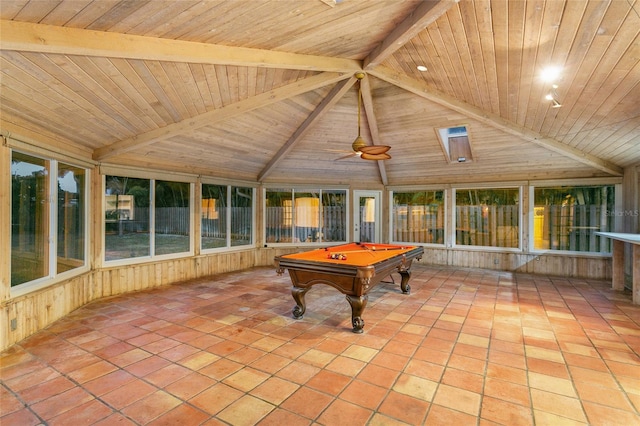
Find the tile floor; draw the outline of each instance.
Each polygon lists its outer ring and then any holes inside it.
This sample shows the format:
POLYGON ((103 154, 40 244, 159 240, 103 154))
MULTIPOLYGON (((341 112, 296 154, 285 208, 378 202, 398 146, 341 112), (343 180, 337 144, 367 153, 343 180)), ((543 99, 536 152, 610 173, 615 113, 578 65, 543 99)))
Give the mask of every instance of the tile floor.
POLYGON ((410 295, 402 295, 397 285, 388 282, 373 289, 364 313, 365 331, 361 336, 351 332, 350 307, 342 294, 327 286, 315 286, 307 295, 307 312, 302 320, 291 319, 292 302, 289 275, 277 276, 273 268, 259 268, 170 287, 111 298, 87 305, 1 354, 1 425, 124 425, 131 424, 176 425, 226 424, 239 425, 402 425, 576 425, 640 425, 640 306, 632 306, 628 295, 612 292, 607 282, 473 270, 440 268, 414 264, 410 295))

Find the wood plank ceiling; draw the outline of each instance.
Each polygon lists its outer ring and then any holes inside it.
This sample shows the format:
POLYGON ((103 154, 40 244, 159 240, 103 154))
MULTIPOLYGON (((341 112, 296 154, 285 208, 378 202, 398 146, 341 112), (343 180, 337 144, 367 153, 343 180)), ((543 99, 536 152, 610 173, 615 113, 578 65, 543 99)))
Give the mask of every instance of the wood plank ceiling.
POLYGON ((623 168, 640 164, 640 0, 585 1, 581 0, 405 0, 230 0, 226 1, 100 0, 2 0, 0 7, 0 128, 4 136, 33 142, 100 163, 118 164, 261 182, 351 184, 356 187, 535 179, 578 178, 622 175, 623 168), (357 71, 364 71, 362 133, 369 144, 391 145, 392 160, 368 161, 355 157, 337 160, 349 153, 357 132, 357 71), (447 160, 435 129, 462 125, 468 128, 474 161, 454 164, 447 160), (544 97, 553 87, 541 79, 542 69, 550 65, 562 67, 555 94, 562 107, 556 108, 544 97))

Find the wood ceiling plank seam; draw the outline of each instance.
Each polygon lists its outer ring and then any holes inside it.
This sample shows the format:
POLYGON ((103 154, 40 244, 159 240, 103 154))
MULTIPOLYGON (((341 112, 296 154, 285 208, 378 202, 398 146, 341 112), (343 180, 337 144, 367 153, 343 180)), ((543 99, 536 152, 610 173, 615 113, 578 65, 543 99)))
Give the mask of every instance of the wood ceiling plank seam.
POLYGON ((238 99, 242 100, 248 98, 248 75, 249 71, 248 67, 237 67, 238 91, 238 99))
POLYGON ((238 102, 243 99, 240 96, 240 90, 239 86, 240 82, 239 73, 238 67, 231 67, 227 66, 227 80, 228 80, 227 84, 230 90, 229 90, 231 102, 234 103, 238 102))
POLYGON ((215 65, 204 65, 204 70, 206 78, 207 84, 208 89, 213 101, 214 108, 218 109, 223 107, 223 101, 221 96, 220 91, 217 74, 217 70, 215 65))
MULTIPOLYGON (((285 38, 288 41, 273 48, 282 51, 304 52, 310 50, 304 46, 314 46, 316 54, 322 55, 322 52, 333 51, 336 56, 353 58, 357 56, 343 48, 339 53, 334 48, 340 45, 346 46, 352 39, 359 51, 363 43, 358 43, 364 38, 359 34, 353 34, 349 40, 334 36, 337 34, 349 34, 353 28, 360 28, 367 32, 373 27, 360 25, 361 22, 377 22, 384 3, 373 2, 347 2, 335 9, 323 11, 323 19, 319 20, 307 21, 307 25, 301 26, 299 31, 293 36, 285 38)), ((364 53, 368 53, 373 47, 364 53)))
POLYGON ((224 65, 215 65, 216 73, 217 84, 220 98, 222 102, 222 107, 232 104, 231 91, 230 93, 228 74, 228 67, 224 65))
POLYGON ((572 68, 584 70, 584 72, 570 74, 569 78, 562 80, 562 86, 568 92, 580 93, 579 95, 565 98, 562 105, 565 110, 572 110, 572 114, 562 114, 563 121, 546 123, 545 134, 553 135, 559 132, 566 132, 572 125, 572 121, 586 109, 595 110, 594 99, 588 98, 579 101, 580 97, 585 95, 585 87, 594 86, 598 83, 592 80, 597 66, 598 60, 587 53, 594 47, 595 39, 605 11, 601 7, 607 7, 606 3, 592 2, 591 6, 587 6, 568 54, 567 61, 572 68), (573 106, 582 109, 578 114, 573 114, 573 106))
POLYGON ((416 36, 431 24, 444 15, 450 13, 459 0, 439 0, 437 1, 421 2, 401 23, 397 24, 381 43, 378 44, 366 57, 363 64, 363 69, 367 70, 381 64, 388 57, 416 36))
POLYGON ((238 115, 279 101, 330 84, 334 83, 349 77, 339 73, 323 73, 304 80, 266 92, 236 104, 214 110, 192 118, 138 135, 132 138, 124 139, 94 151, 95 160, 102 160, 115 155, 119 155, 142 146, 183 133, 195 128, 210 125, 215 122, 232 118, 238 115))
POLYGON ((442 93, 438 93, 414 80, 407 79, 378 67, 370 72, 375 76, 405 89, 420 96, 452 109, 479 121, 502 130, 513 135, 517 136, 575 160, 599 169, 607 173, 618 176, 622 175, 622 169, 618 166, 600 158, 582 152, 574 148, 523 127, 470 105, 442 93))
MULTIPOLYGON (((152 22, 155 15, 160 11, 167 9, 168 6, 165 0, 149 0, 137 1, 136 8, 126 5, 127 1, 120 1, 124 13, 120 13, 121 18, 115 22, 109 19, 114 25, 108 28, 103 28, 103 30, 120 33, 137 33, 133 30, 142 23, 152 22)), ((108 13, 114 13, 114 9, 113 9, 108 13)))
MULTIPOLYGON (((431 28, 426 29, 431 41, 431 46, 433 46, 435 57, 438 57, 443 65, 442 74, 439 76, 442 78, 441 83, 438 87, 439 89, 449 88, 450 91, 444 91, 454 96, 458 96, 464 99, 465 94, 462 87, 452 76, 457 77, 458 73, 457 68, 450 55, 448 44, 453 44, 453 41, 445 36, 443 26, 446 26, 446 22, 439 20, 436 30, 432 31, 431 28)), ((450 36, 450 31, 448 35, 450 36)))
POLYGON ((20 2, 16 1, 12 2, 4 2, 0 3, 0 15, 1 19, 5 19, 10 20, 18 19, 17 16, 20 12, 25 6, 29 0, 23 0, 20 2))
POLYGON ((257 177, 256 181, 261 181, 269 175, 287 153, 290 152, 293 148, 304 136, 316 122, 322 118, 344 95, 355 82, 355 77, 351 76, 350 78, 338 82, 329 93, 306 119, 302 123, 285 143, 267 163, 257 177))
POLYGON ((149 36, 159 36, 158 33, 164 24, 170 22, 173 24, 174 17, 179 16, 196 3, 194 1, 182 0, 178 1, 170 0, 161 1, 155 0, 150 3, 149 7, 153 6, 152 13, 146 13, 146 17, 142 19, 138 19, 126 32, 128 33, 149 36))
MULTIPOLYGON (((325 18, 326 14, 322 7, 310 7, 309 3, 296 2, 295 8, 285 2, 270 2, 262 5, 267 9, 266 14, 260 9, 253 9, 251 15, 245 16, 241 22, 246 24, 238 30, 244 33, 250 32, 252 36, 245 42, 236 41, 236 45, 246 46, 249 44, 263 48, 277 50, 281 43, 279 40, 290 40, 298 36, 298 30, 321 23, 326 24, 325 18), (278 21, 262 19, 266 15, 273 16, 278 16, 278 21)), ((228 30, 224 28, 217 32, 224 37, 228 32, 237 33, 238 29, 233 25, 239 21, 229 22, 228 30)), ((219 35, 219 41, 223 42, 219 35)))
POLYGON ((196 3, 178 15, 163 24, 158 26, 156 30, 148 34, 149 36, 170 39, 195 40, 195 37, 191 36, 190 31, 195 28, 196 29, 211 28, 211 17, 225 16, 227 15, 225 7, 235 7, 236 5, 231 1, 222 2, 218 1, 197 1, 196 3))
MULTIPOLYGON (((554 64, 552 60, 558 30, 564 9, 564 1, 554 1, 550 2, 545 2, 541 28, 540 39, 547 42, 541 45, 539 42, 537 47, 538 51, 537 55, 536 72, 541 73, 544 68, 554 64)), ((549 110, 549 102, 544 98, 551 87, 550 84, 542 79, 540 73, 535 80, 536 84, 536 94, 531 96, 532 102, 528 109, 528 113, 523 125, 527 128, 534 129, 537 123, 542 121, 549 110)))
POLYGON ((113 6, 113 2, 107 2, 99 0, 91 0, 84 8, 68 18, 64 25, 68 27, 82 28, 86 28, 97 19, 109 10, 113 6))
POLYGON ((495 47, 495 40, 492 25, 492 13, 490 4, 490 0, 481 1, 479 0, 472 3, 475 5, 475 15, 478 22, 478 35, 483 57, 486 80, 488 88, 488 95, 490 107, 486 110, 497 115, 500 111, 498 82, 497 61, 495 47))
POLYGON ((437 55, 443 63, 444 78, 451 90, 450 94, 459 98, 467 100, 468 90, 468 85, 464 85, 464 71, 459 57, 456 50, 455 41, 452 34, 452 30, 447 19, 438 21, 437 31, 429 34, 437 36, 432 38, 437 55))
POLYGON ((433 29, 430 27, 420 35, 420 42, 425 48, 425 53, 429 58, 429 62, 427 63, 428 71, 427 82, 432 82, 432 86, 445 93, 454 93, 454 89, 447 72, 447 68, 443 59, 436 45, 441 46, 442 44, 442 40, 439 34, 438 28, 433 29))
POLYGON ((252 97, 256 95, 257 84, 258 78, 258 68, 254 67, 247 67, 247 98, 252 97))
POLYGON ((86 27, 86 29, 100 31, 106 31, 124 33, 128 28, 127 22, 129 17, 135 14, 139 9, 143 9, 148 4, 150 0, 139 0, 137 1, 118 1, 113 3, 112 7, 86 27))
MULTIPOLYGON (((610 95, 601 109, 602 111, 599 115, 600 120, 596 123, 594 128, 588 131, 590 143, 580 143, 580 148, 587 152, 591 152, 598 147, 602 147, 602 141, 613 134, 615 130, 608 131, 612 125, 602 124, 611 116, 619 116, 619 114, 612 115, 616 112, 615 107, 620 104, 620 100, 632 95, 636 99, 640 99, 639 94, 633 95, 633 88, 638 92, 640 87, 640 79, 636 76, 640 75, 640 61, 637 67, 637 73, 628 73, 623 83, 628 80, 628 84, 620 84, 610 95), (609 135, 603 135, 606 131, 609 135), (610 106, 605 105, 610 103, 610 106)), ((635 119, 629 120, 632 126, 635 122, 636 128, 640 128, 640 117, 637 105, 635 110, 630 110, 623 115, 631 116, 635 112, 635 119)), ((640 156, 640 139, 639 143, 637 156, 640 156)), ((607 150, 603 154, 607 155, 607 150)))
POLYGON ((479 98, 478 105, 484 109, 491 110, 491 98, 489 89, 487 71, 484 65, 486 61, 484 58, 484 52, 481 43, 479 27, 474 2, 461 2, 459 5, 462 23, 468 43, 469 54, 474 63, 474 68, 476 88, 479 98))
POLYGON ((515 1, 517 2, 509 2, 508 9, 508 60, 509 78, 507 83, 508 97, 508 105, 507 109, 508 113, 505 117, 512 122, 517 123, 519 101, 518 98, 522 75, 522 60, 524 45, 524 33, 526 6, 525 2, 515 1))
POLYGON ((161 62, 155 61, 145 61, 143 66, 138 67, 141 76, 145 82, 146 86, 151 90, 163 109, 167 111, 171 118, 171 122, 178 122, 184 119, 188 116, 185 109, 175 91, 168 76, 166 74, 161 62))
POLYGON ((508 81, 510 74, 508 69, 509 61, 508 40, 509 40, 508 27, 508 12, 509 2, 492 2, 491 6, 492 16, 492 24, 495 40, 495 52, 496 66, 499 107, 498 115, 503 118, 508 117, 509 109, 509 92, 508 81))
POLYGON ((204 68, 203 64, 189 64, 190 71, 193 77, 197 92, 201 103, 203 108, 203 112, 209 111, 215 108, 214 104, 213 99, 209 90, 208 86, 207 77, 204 68))
MULTIPOLYGON (((617 100, 613 106, 611 100, 613 93, 621 90, 628 90, 618 98, 623 99, 630 91, 629 87, 633 88, 637 83, 637 78, 633 79, 626 84, 619 83, 620 79, 625 81, 626 77, 618 76, 616 72, 618 65, 628 53, 637 38, 640 31, 637 26, 627 34, 619 34, 624 29, 622 19, 618 26, 611 36, 607 37, 596 35, 594 40, 585 56, 583 63, 597 62, 597 65, 586 66, 594 70, 588 79, 577 77, 579 84, 583 84, 589 88, 598 85, 597 89, 593 87, 594 92, 584 91, 584 99, 576 101, 577 105, 589 104, 593 109, 591 115, 587 117, 583 116, 586 109, 584 107, 567 132, 575 136, 579 134, 578 130, 584 127, 588 121, 595 115, 608 115, 617 104, 617 100), (592 51, 593 45, 603 44, 598 50, 602 52, 597 59, 592 51), (608 109, 604 103, 609 103, 608 109), (596 42, 601 39, 601 43, 596 42)), ((579 141, 574 142, 574 137, 564 139, 567 144, 577 146, 579 141)), ((627 17, 632 9, 627 9, 627 17)), ((602 22, 597 28, 602 28, 602 22)))
MULTIPOLYGON (((575 41, 574 36, 577 31, 583 16, 586 3, 571 1, 565 1, 563 10, 559 21, 557 22, 558 28, 554 43, 549 65, 560 67, 563 69, 562 84, 563 88, 571 86, 565 83, 569 80, 568 73, 574 68, 568 61, 569 55, 572 45, 575 41)), ((547 113, 538 115, 531 129, 542 134, 547 134, 548 126, 548 111, 550 107, 548 102, 545 102, 547 113)))
POLYGON ((59 2, 54 9, 40 20, 38 22, 43 24, 64 26, 71 18, 79 13, 88 5, 93 1, 91 0, 76 0, 74 1, 69 1, 59 2))
MULTIPOLYGON (((100 136, 100 132, 93 132, 87 129, 77 128, 72 121, 64 120, 69 116, 68 112, 57 110, 52 110, 47 106, 37 102, 9 88, 4 88, 2 98, 4 122, 19 124, 23 127, 27 128, 35 126, 42 132, 50 133, 50 136, 56 135, 60 138, 76 143, 87 138, 86 141, 91 141, 95 140, 96 136, 100 136), (60 124, 53 125, 52 119, 58 119, 60 124)), ((108 136, 104 133, 102 136, 108 136)))
POLYGON ((270 90, 272 90, 277 87, 280 86, 281 82, 284 81, 284 76, 287 70, 286 69, 278 68, 274 68, 273 71, 272 78, 270 84, 270 90))
MULTIPOLYGON (((116 58, 112 58, 107 61, 112 64, 120 73, 130 88, 127 94, 135 99, 139 99, 138 104, 143 111, 145 116, 153 120, 154 125, 149 128, 162 127, 170 123, 172 119, 164 110, 160 111, 157 99, 151 90, 145 83, 136 69, 136 62, 129 60, 116 58)), ((123 82, 122 88, 128 86, 123 82)))
POLYGON ((37 75, 43 82, 54 87, 62 97, 62 106, 71 105, 75 107, 72 112, 78 116, 89 115, 87 122, 92 123, 102 128, 107 129, 123 136, 133 130, 128 128, 126 123, 112 117, 113 109, 99 98, 88 88, 81 84, 76 77, 72 77, 73 68, 68 66, 63 70, 58 64, 68 65, 70 62, 67 57, 60 55, 44 55, 25 52, 23 56, 37 68, 42 71, 37 75))
POLYGON ((541 102, 540 87, 541 80, 536 74, 537 70, 538 46, 537 42, 540 38, 544 13, 544 0, 538 0, 527 3, 526 15, 524 20, 523 49, 522 62, 518 103, 517 115, 515 122, 520 125, 525 126, 531 103, 535 105, 541 102))
POLYGON ((47 16, 50 12, 56 8, 56 4, 52 2, 35 2, 31 1, 27 3, 26 2, 13 19, 21 21, 39 22, 47 16))
POLYGON ((628 124, 618 128, 612 132, 605 138, 600 138, 601 143, 595 147, 591 152, 601 154, 606 153, 614 158, 619 157, 620 164, 624 167, 634 163, 640 163, 640 141, 637 136, 637 129, 640 128, 640 117, 634 120, 630 120, 628 124))
POLYGON ((481 107, 483 105, 482 98, 478 89, 479 85, 478 78, 478 73, 476 65, 480 62, 472 54, 470 49, 469 36, 466 29, 460 7, 457 10, 453 10, 446 16, 451 30, 451 36, 455 41, 456 50, 460 59, 460 64, 463 71, 463 80, 468 88, 466 98, 468 103, 481 107))
POLYGON ((197 89, 195 78, 188 63, 162 63, 162 66, 173 85, 177 95, 180 97, 188 112, 189 116, 195 116, 208 111, 204 106, 200 95, 197 89))
POLYGON ((141 34, 146 36, 172 39, 176 39, 180 38, 180 32, 184 31, 185 27, 189 25, 198 26, 197 20, 201 17, 211 16, 207 13, 217 5, 211 1, 207 2, 195 0, 192 1, 182 0, 178 2, 172 1, 173 8, 167 8, 161 13, 166 15, 167 18, 163 20, 160 15, 156 16, 155 22, 143 31, 142 28, 135 27, 131 33, 141 34))
POLYGON ((134 134, 139 132, 148 130, 152 127, 141 118, 141 111, 132 100, 133 95, 126 92, 114 81, 112 77, 105 72, 105 68, 109 62, 105 59, 100 63, 100 58, 96 58, 76 56, 67 58, 72 62, 76 64, 78 68, 84 72, 88 78, 87 80, 81 75, 76 75, 76 79, 83 82, 88 87, 93 87, 94 84, 89 85, 87 81, 90 78, 97 87, 92 91, 95 95, 100 97, 104 102, 110 106, 111 111, 105 111, 105 113, 113 116, 118 115, 124 119, 126 119, 130 126, 129 131, 134 134))
POLYGON ((264 68, 258 68, 257 71, 256 83, 256 87, 255 90, 256 94, 260 93, 264 93, 266 91, 265 89, 267 77, 267 73, 268 69, 264 68))
POLYGON ((264 1, 260 2, 254 1, 249 9, 240 2, 235 2, 234 7, 226 9, 223 15, 216 15, 225 17, 223 22, 217 21, 216 27, 205 25, 197 27, 190 31, 189 35, 191 39, 207 43, 213 43, 230 44, 236 46, 244 46, 242 40, 248 32, 255 31, 257 22, 261 21, 264 16, 269 16, 275 6, 264 1), (267 8, 267 13, 262 13, 261 10, 267 8), (243 36, 238 37, 239 33, 243 36))

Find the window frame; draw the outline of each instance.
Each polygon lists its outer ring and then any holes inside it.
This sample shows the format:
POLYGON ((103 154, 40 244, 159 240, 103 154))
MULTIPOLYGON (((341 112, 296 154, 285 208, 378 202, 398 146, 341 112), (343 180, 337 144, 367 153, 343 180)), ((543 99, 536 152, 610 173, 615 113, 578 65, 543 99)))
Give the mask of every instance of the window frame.
POLYGON ((195 188, 195 177, 168 172, 162 174, 140 170, 130 170, 125 168, 113 167, 101 170, 101 251, 100 262, 103 267, 123 266, 158 261, 191 257, 195 256, 195 222, 194 218, 195 188), (106 222, 105 218, 106 210, 105 196, 106 192, 106 176, 116 176, 149 180, 150 203, 149 210, 149 255, 130 258, 106 260, 106 222), (188 183, 190 188, 189 203, 189 251, 156 255, 155 250, 155 184, 157 180, 172 182, 188 183))
MULTIPOLYGON (((10 168, 14 153, 23 154, 49 162, 48 177, 48 210, 47 219, 49 228, 46 237, 49 242, 46 257, 48 264, 48 274, 42 277, 16 285, 9 283, 11 299, 52 285, 61 282, 90 271, 89 246, 91 239, 90 219, 91 205, 91 187, 92 169, 81 162, 68 158, 64 158, 39 152, 35 152, 25 149, 10 147, 10 168), (84 194, 85 202, 83 216, 84 239, 83 256, 83 265, 60 273, 58 271, 58 209, 58 177, 59 163, 85 170, 84 194)), ((9 202, 12 210, 13 202, 13 190, 9 187, 9 202)), ((14 266, 9 261, 10 269, 14 266)), ((10 247, 10 256, 13 247, 10 247)), ((10 213, 10 225, 12 220, 10 213)))
POLYGON ((412 244, 429 247, 440 248, 447 247, 449 223, 449 202, 451 188, 442 187, 432 187, 426 186, 424 187, 398 188, 389 189, 388 193, 389 211, 388 219, 389 240, 392 244, 412 244), (394 234, 393 223, 394 225, 394 194, 397 193, 420 192, 436 192, 441 190, 443 194, 443 243, 427 243, 400 241, 395 240, 391 238, 394 234))
POLYGON ((257 224, 256 219, 256 198, 257 192, 255 184, 251 184, 244 182, 222 182, 213 180, 203 179, 200 183, 198 201, 196 205, 197 216, 199 225, 198 245, 199 249, 202 254, 209 254, 219 252, 228 252, 245 250, 248 248, 256 248, 256 228, 257 224), (226 187, 226 198, 225 217, 226 221, 225 228, 225 246, 210 248, 202 248, 202 202, 203 196, 202 185, 213 185, 226 187), (252 194, 251 207, 251 220, 252 224, 251 235, 251 243, 243 245, 231 245, 231 210, 232 188, 244 188, 251 189, 252 194))
MULTIPOLYGON (((620 178, 587 178, 578 180, 553 180, 531 181, 528 187, 528 215, 529 239, 527 249, 529 253, 536 255, 552 255, 569 256, 592 257, 611 257, 613 253, 609 252, 575 251, 567 250, 535 249, 535 231, 534 227, 535 215, 535 188, 571 186, 614 186, 614 209, 618 211, 623 211, 622 201, 622 182, 620 178)), ((615 232, 620 227, 621 219, 618 215, 614 215, 613 229, 607 232, 615 232)))
MULTIPOLYGON (((345 187, 335 186, 327 187, 308 185, 298 185, 274 184, 272 185, 263 186, 262 195, 262 240, 264 243, 264 247, 289 247, 293 246, 300 247, 316 247, 320 246, 344 244, 350 241, 349 237, 350 223, 349 204, 351 197, 350 190, 345 187), (295 212, 292 218, 292 223, 291 227, 292 235, 292 241, 288 242, 267 242, 267 212, 266 207, 268 190, 279 190, 283 191, 288 190, 291 194, 292 203, 295 203, 295 196, 296 192, 312 192, 317 191, 320 202, 319 207, 322 211, 322 201, 324 192, 333 191, 344 191, 345 197, 345 240, 337 241, 327 241, 321 238, 320 241, 313 241, 309 242, 305 241, 294 242, 293 236, 296 228, 295 223, 295 212)), ((324 228, 324 218, 321 214, 320 220, 324 228)), ((292 211, 296 211, 294 206, 292 211)))
POLYGON ((525 207, 523 204, 524 198, 524 184, 518 184, 508 183, 502 184, 498 181, 497 183, 476 185, 457 185, 451 188, 452 210, 451 217, 452 225, 450 231, 449 241, 450 247, 455 249, 476 250, 491 252, 509 252, 520 253, 525 250, 525 244, 523 244, 524 231, 523 227, 524 223, 523 216, 523 211, 525 207), (457 224, 456 219, 457 197, 457 192, 461 190, 470 190, 487 190, 514 189, 518 190, 518 247, 508 247, 476 245, 462 245, 456 243, 456 235, 455 231, 457 224))

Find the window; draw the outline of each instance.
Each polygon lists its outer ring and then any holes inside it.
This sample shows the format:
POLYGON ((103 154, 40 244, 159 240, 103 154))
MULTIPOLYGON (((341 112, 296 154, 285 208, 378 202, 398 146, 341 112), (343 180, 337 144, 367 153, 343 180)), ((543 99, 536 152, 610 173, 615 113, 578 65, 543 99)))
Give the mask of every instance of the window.
POLYGON ((227 247, 233 247, 249 245, 253 244, 254 196, 254 188, 211 184, 202 184, 201 239, 201 246, 203 250, 227 247))
POLYGON ((155 219, 154 221, 155 229, 154 237, 155 241, 155 254, 159 255, 190 252, 190 184, 185 182, 155 181, 155 209, 154 207, 155 219))
POLYGON ((615 187, 611 185, 596 185, 592 186, 572 186, 534 187, 534 216, 533 220, 534 250, 552 250, 586 252, 611 252, 609 239, 600 237, 594 232, 602 231, 610 232, 614 230, 615 215, 610 213, 615 211, 615 187))
POLYGON ((346 242, 346 190, 274 189, 266 189, 265 194, 265 239, 266 243, 335 242, 346 242))
POLYGON ((201 247, 203 250, 223 247, 227 247, 227 211, 226 206, 228 205, 227 194, 227 186, 207 184, 202 184, 202 191, 201 231, 201 247))
POLYGON ((444 244, 444 190, 426 191, 392 192, 392 240, 398 242, 444 244))
POLYGON ((456 245, 514 248, 519 247, 519 188, 506 188, 502 189, 455 189, 455 211, 456 245))
POLYGON ((105 260, 110 261, 191 252, 191 223, 190 204, 192 187, 189 183, 109 175, 105 177, 105 237, 105 260))
POLYGON ((86 181, 86 170, 59 162, 57 185, 58 190, 57 221, 57 272, 60 273, 80 267, 85 264, 85 225, 86 197, 85 193, 86 181))
POLYGON ((81 267, 86 266, 86 178, 87 174, 85 169, 53 160, 45 159, 13 151, 11 165, 12 184, 11 193, 11 287, 16 286, 44 278, 52 277, 81 267), (51 176, 58 176, 52 181, 51 176))
POLYGON ((151 252, 150 235, 150 179, 144 179, 114 176, 106 176, 105 197, 105 260, 109 261, 114 260, 150 256, 151 252))

